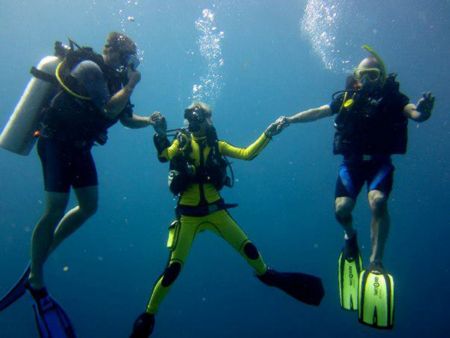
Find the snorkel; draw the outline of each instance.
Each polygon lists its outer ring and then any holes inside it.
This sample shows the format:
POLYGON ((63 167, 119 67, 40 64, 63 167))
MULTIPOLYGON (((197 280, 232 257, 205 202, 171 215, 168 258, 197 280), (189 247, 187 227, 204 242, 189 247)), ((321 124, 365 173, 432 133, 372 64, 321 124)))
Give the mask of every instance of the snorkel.
POLYGON ((361 81, 364 75, 369 75, 369 80, 375 82, 380 80, 381 85, 384 85, 387 77, 387 73, 385 64, 383 60, 379 55, 373 48, 368 45, 363 45, 362 48, 370 53, 370 56, 362 60, 358 66, 354 71, 353 74, 356 80, 361 81))
POLYGON ((373 93, 377 92, 383 88, 387 78, 387 73, 385 64, 380 56, 375 52, 373 48, 367 45, 363 45, 362 48, 371 54, 365 58, 364 58, 354 70, 353 77, 359 82, 360 86, 360 93, 373 93))
POLYGON ((386 80, 387 76, 387 72, 385 64, 383 60, 379 55, 373 48, 366 44, 361 47, 368 52, 377 60, 381 74, 382 82, 384 84, 386 80))

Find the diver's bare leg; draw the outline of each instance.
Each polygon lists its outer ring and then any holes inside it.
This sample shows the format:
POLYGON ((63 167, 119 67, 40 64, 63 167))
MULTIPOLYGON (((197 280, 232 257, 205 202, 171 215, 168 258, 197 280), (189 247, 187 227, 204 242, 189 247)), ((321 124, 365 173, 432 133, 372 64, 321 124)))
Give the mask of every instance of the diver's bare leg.
POLYGON ((89 218, 96 213, 98 205, 98 186, 90 186, 81 188, 74 189, 78 204, 78 205, 67 212, 64 216, 55 230, 52 245, 49 251, 49 254, 54 251, 59 244, 72 234, 89 218))
POLYGON ((372 212, 371 229, 371 234, 372 252, 370 258, 370 262, 377 262, 381 263, 383 258, 385 244, 387 240, 389 232, 390 224, 390 220, 387 203, 387 198, 384 193, 378 190, 373 190, 368 193, 369 204, 372 212))
POLYGON ((39 289, 44 286, 43 273, 43 266, 48 256, 48 254, 54 238, 54 229, 63 217, 69 198, 69 193, 46 192, 46 201, 44 213, 39 221, 33 230, 31 246, 31 270, 29 280, 30 283, 33 288, 39 289))
POLYGON ((355 202, 352 198, 346 197, 337 197, 335 200, 335 214, 336 218, 343 228, 345 233, 345 238, 348 239, 354 236, 356 232, 353 227, 352 216, 352 212, 355 206, 355 202))

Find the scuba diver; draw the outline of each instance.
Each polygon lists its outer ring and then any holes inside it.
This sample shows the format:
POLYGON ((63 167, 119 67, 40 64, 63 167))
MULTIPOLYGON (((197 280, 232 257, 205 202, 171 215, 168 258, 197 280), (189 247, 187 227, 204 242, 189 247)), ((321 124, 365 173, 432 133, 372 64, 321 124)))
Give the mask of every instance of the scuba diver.
POLYGON ((139 63, 136 44, 127 36, 121 33, 111 32, 108 36, 102 54, 98 54, 88 47, 80 47, 71 41, 71 48, 55 43, 55 54, 59 57, 55 73, 51 75, 33 67, 32 73, 35 77, 53 84, 54 94, 49 103, 44 109, 41 127, 34 135, 38 137, 37 150, 42 164, 45 190, 45 211, 33 230, 31 245, 31 263, 18 282, 0 302, 0 312, 12 304, 28 290, 36 303, 34 307, 39 330, 42 337, 73 337, 74 333, 67 316, 62 309, 47 292, 44 280, 44 264, 52 252, 96 212, 98 200, 98 182, 95 164, 90 150, 94 144, 104 145, 107 140, 107 129, 120 120, 124 126, 132 128, 146 127, 153 124, 151 117, 134 115, 130 98, 142 75, 136 68, 139 63), (66 213, 71 186, 74 190, 78 205, 66 213))
POLYGON ((362 46, 370 55, 362 60, 351 76, 347 78, 346 89, 334 94, 330 104, 300 112, 288 117, 281 117, 283 128, 293 123, 304 123, 335 115, 334 154, 343 155, 343 161, 339 169, 335 193, 335 214, 337 221, 343 226, 345 243, 338 261, 338 269, 340 301, 342 308, 348 310, 359 310, 359 321, 365 324, 381 328, 389 328, 393 327, 394 299, 394 286, 392 276, 387 273, 382 263, 383 255, 390 225, 388 209, 388 198, 392 188, 394 167, 390 155, 407 153, 407 127, 408 119, 419 122, 426 121, 431 115, 435 99, 431 93, 425 93, 416 104, 410 103, 408 97, 401 93, 395 74, 388 74, 382 59, 370 46, 362 46), (367 184, 369 205, 372 213, 371 226, 371 254, 368 268, 362 272, 362 259, 357 242, 357 234, 352 225, 352 213, 358 196, 365 182, 367 184))
POLYGON ((197 233, 209 230, 221 237, 231 245, 247 262, 254 270, 258 279, 266 285, 276 287, 300 301, 313 305, 319 305, 324 294, 321 278, 301 273, 286 273, 275 271, 267 266, 258 250, 229 214, 228 209, 238 205, 225 203, 218 192, 225 186, 231 186, 233 182, 227 174, 227 161, 225 156, 246 160, 251 160, 261 153, 273 137, 281 131, 279 121, 272 123, 255 142, 246 148, 235 147, 224 141, 218 140, 212 121, 212 111, 204 102, 195 102, 185 110, 184 117, 188 124, 188 129, 179 129, 172 143, 167 138, 167 127, 164 116, 155 114, 155 132, 154 141, 158 154, 158 159, 162 162, 170 161, 169 188, 178 198, 176 210, 176 220, 170 225, 167 246, 170 252, 166 268, 155 284, 145 312, 138 317, 134 324, 131 338, 147 338, 153 331, 156 314, 161 303, 181 271, 197 233))

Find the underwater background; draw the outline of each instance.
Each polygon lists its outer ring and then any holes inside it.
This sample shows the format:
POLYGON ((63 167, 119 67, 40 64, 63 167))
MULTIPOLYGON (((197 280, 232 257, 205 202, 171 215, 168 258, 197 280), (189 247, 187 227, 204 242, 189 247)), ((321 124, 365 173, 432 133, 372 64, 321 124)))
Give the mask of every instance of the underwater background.
MULTIPOLYGON (((109 31, 123 31, 135 40, 140 50, 142 79, 132 97, 136 113, 147 115, 157 110, 166 115, 170 128, 181 127, 184 108, 197 98, 211 104, 219 137, 236 145, 248 146, 275 118, 328 103, 333 92, 343 89, 346 76, 366 54, 360 46, 368 43, 383 57, 389 72, 397 72, 402 91, 415 103, 423 92, 431 90, 437 98, 432 119, 420 125, 410 121, 408 154, 394 157, 395 179, 390 204, 392 227, 383 262, 396 281, 396 322, 393 331, 379 331, 357 323, 357 314, 340 310, 337 286, 337 260, 344 236, 333 215, 334 189, 340 157, 332 155, 333 118, 312 123, 292 125, 280 135, 252 162, 232 161, 237 181, 234 188, 222 191, 226 201, 240 203, 231 213, 271 266, 281 271, 302 271, 322 276, 327 295, 319 308, 303 305, 277 290, 261 284, 240 256, 212 232, 199 234, 184 269, 159 311, 153 337, 177 338, 274 337, 420 337, 449 337, 448 304, 450 297, 450 127, 450 0, 342 1, 310 0, 224 0, 218 1, 184 0, 70 0, 0 1, 0 66, 3 84, 0 88, 0 125, 4 127, 30 77, 29 69, 45 56, 53 53, 54 40, 66 41, 69 37, 100 52, 109 31)), ((46 280, 49 290, 69 314, 80 338, 128 337, 135 318, 144 310, 154 282, 164 269, 168 254, 166 247, 167 227, 174 216, 175 200, 167 188, 167 165, 157 161, 150 128, 132 131, 118 125, 110 129, 107 146, 93 148, 100 182, 99 212, 53 254, 46 265, 46 280)), ((0 149, 0 293, 4 294, 20 275, 28 262, 31 231, 42 213, 44 193, 40 163, 35 150, 27 158, 0 149)), ((0 314, 0 338, 37 337, 29 295, 0 314)), ((354 216, 365 263, 369 255, 369 213, 365 191, 359 197, 354 216)))

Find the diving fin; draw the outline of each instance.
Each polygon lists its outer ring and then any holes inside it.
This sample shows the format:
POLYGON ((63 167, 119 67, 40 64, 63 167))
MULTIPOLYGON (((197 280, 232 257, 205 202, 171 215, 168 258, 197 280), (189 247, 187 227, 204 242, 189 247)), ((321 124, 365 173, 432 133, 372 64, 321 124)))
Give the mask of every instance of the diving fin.
POLYGON ((392 329, 394 322, 394 281, 392 276, 388 273, 384 272, 382 268, 370 268, 361 272, 359 286, 359 294, 358 317, 360 323, 377 328, 386 329, 392 329))
POLYGON ((68 316, 60 305, 48 295, 35 301, 33 307, 37 328, 41 338, 77 338, 74 329, 68 316))
POLYGON ((8 307, 24 295, 27 289, 26 290, 26 285, 27 285, 30 272, 30 265, 27 266, 27 267, 20 278, 16 283, 7 293, 0 301, 0 312, 7 308, 8 307))
POLYGON ((355 311, 358 309, 358 300, 359 276, 362 270, 362 256, 358 253, 353 257, 347 257, 346 259, 344 249, 339 256, 338 263, 338 281, 340 301, 341 308, 346 310, 355 311))
POLYGON ((296 299, 310 305, 319 305, 325 293, 321 279, 315 276, 297 272, 279 272, 269 268, 263 275, 257 276, 265 285, 276 287, 280 289, 296 299))

